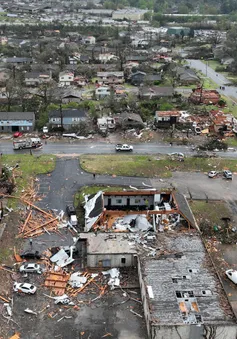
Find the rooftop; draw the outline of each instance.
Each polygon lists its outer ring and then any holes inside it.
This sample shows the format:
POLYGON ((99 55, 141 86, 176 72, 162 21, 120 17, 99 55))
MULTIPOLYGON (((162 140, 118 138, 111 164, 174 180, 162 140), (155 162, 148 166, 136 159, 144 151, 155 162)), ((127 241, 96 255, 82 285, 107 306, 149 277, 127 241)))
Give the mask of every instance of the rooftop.
POLYGON ((180 117, 181 115, 182 114, 178 111, 156 111, 156 115, 160 117, 180 117))
POLYGON ((134 243, 133 245, 129 239, 130 238, 125 238, 125 236, 121 234, 115 234, 111 235, 104 233, 99 233, 96 235, 93 233, 80 233, 80 239, 87 239, 87 253, 92 254, 121 254, 136 253, 136 249, 134 243))
POLYGON ((223 291, 220 283, 208 256, 201 239, 198 234, 193 231, 190 233, 179 232, 168 233, 157 233, 157 246, 158 250, 156 256, 151 258, 146 257, 141 260, 143 278, 147 287, 152 293, 147 293, 152 322, 156 324, 171 325, 206 323, 234 323, 234 317, 226 296, 223 291))
POLYGON ((0 120, 34 120, 34 112, 0 112, 0 120))

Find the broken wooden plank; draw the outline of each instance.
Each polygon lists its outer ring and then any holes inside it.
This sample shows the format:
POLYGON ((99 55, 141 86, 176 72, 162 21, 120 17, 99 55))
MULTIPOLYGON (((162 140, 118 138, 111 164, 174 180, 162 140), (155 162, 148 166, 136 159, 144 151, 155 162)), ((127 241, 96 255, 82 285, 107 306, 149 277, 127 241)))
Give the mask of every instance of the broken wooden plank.
POLYGON ((90 284, 95 278, 94 277, 92 278, 91 279, 87 281, 87 283, 78 290, 78 294, 79 293, 84 290, 84 288, 90 284))
POLYGON ((13 272, 7 269, 2 266, 0 266, 0 269, 8 272, 12 274, 13 272))
POLYGON ((23 234, 24 236, 30 233, 40 229, 41 228, 43 228, 53 222, 57 220, 57 218, 53 218, 55 219, 52 219, 48 221, 42 225, 38 226, 35 228, 26 232, 23 234))
POLYGON ((7 303, 9 303, 9 300, 5 299, 4 297, 0 296, 0 299, 7 303))
POLYGON ((25 228, 28 223, 30 219, 32 214, 32 210, 31 209, 28 215, 22 228, 21 233, 23 233, 25 229, 25 228))

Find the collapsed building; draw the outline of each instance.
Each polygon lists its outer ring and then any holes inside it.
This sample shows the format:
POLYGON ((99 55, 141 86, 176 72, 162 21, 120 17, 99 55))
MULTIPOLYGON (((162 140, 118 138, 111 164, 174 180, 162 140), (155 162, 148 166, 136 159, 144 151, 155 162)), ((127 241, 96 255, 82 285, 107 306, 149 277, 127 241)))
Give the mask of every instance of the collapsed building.
POLYGON ((195 220, 187 202, 184 196, 178 192, 172 191, 140 190, 135 191, 105 192, 100 191, 93 196, 89 197, 85 205, 85 225, 84 229, 86 232, 92 230, 123 232, 133 232, 139 230, 147 230, 152 227, 154 231, 166 229, 170 229, 174 226, 178 226, 185 225, 189 227, 195 227, 195 220))
POLYGON ((85 232, 80 234, 79 244, 83 243, 87 253, 87 267, 116 267, 133 266, 137 268, 144 312, 148 335, 152 339, 168 338, 173 339, 208 338, 231 339, 237 337, 237 329, 235 317, 213 265, 200 236, 198 228, 186 198, 181 194, 175 191, 137 190, 138 191, 100 192, 86 198, 85 209, 85 232))

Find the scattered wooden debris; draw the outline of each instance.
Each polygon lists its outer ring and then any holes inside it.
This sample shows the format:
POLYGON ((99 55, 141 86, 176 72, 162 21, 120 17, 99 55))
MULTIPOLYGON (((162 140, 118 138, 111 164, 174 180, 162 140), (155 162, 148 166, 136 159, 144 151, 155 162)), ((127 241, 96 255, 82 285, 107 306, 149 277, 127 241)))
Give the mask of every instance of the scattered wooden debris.
POLYGON ((70 275, 63 271, 64 272, 52 272, 52 271, 48 273, 48 274, 45 281, 44 286, 51 288, 52 288, 52 291, 56 294, 54 295, 60 296, 64 294, 70 275))

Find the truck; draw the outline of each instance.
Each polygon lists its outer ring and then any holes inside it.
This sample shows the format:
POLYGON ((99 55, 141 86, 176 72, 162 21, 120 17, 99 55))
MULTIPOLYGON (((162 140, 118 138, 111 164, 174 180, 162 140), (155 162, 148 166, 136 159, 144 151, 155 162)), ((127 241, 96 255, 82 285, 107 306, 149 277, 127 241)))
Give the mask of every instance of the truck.
POLYGON ((42 143, 40 138, 25 138, 27 139, 14 140, 13 143, 13 149, 16 150, 32 148, 38 148, 42 146, 42 143))
POLYGON ((115 147, 116 152, 125 151, 131 151, 129 152, 133 151, 133 146, 126 144, 117 144, 115 147))

